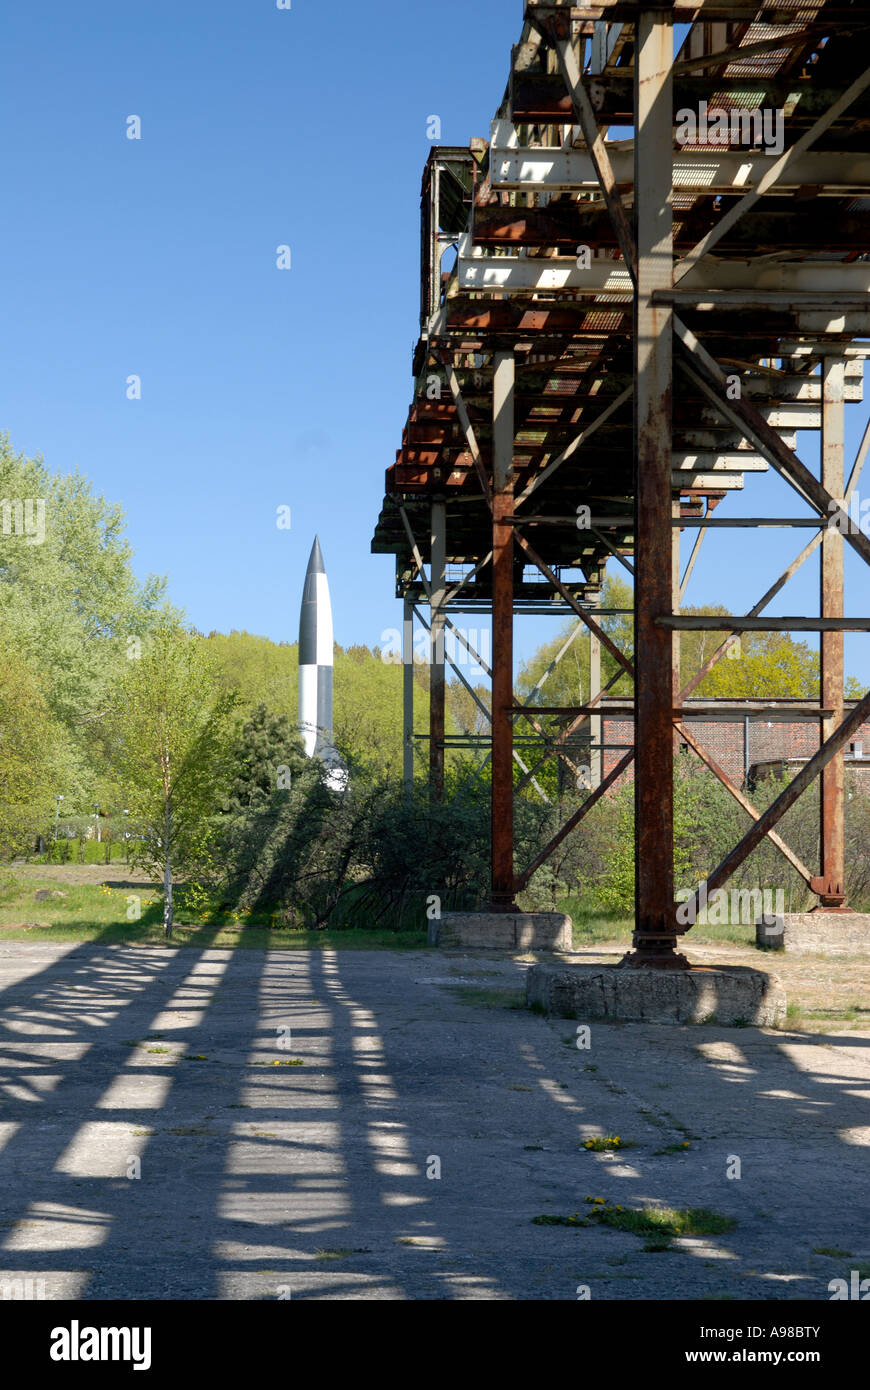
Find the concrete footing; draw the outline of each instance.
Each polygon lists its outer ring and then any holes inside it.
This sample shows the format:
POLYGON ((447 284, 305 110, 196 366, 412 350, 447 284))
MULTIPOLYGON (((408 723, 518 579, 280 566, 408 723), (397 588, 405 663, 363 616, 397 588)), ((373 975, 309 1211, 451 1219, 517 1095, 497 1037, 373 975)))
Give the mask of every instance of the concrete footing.
POLYGON ((601 1019, 630 1022, 692 1024, 708 1022, 729 1025, 777 1026, 786 1018, 786 996, 781 982, 775 975, 745 967, 695 967, 687 971, 662 971, 654 969, 624 969, 617 966, 538 964, 527 973, 527 1005, 542 1008, 550 1015, 588 1020, 601 1019))
POLYGON ((447 912, 440 919, 430 921, 428 937, 430 946, 479 950, 492 949, 515 951, 552 951, 569 952, 572 948, 572 922, 570 917, 557 913, 453 913, 447 912))
POLYGON ((870 914, 817 911, 799 914, 782 914, 760 920, 756 926, 756 942, 758 946, 798 954, 802 953, 856 955, 870 952, 870 914))

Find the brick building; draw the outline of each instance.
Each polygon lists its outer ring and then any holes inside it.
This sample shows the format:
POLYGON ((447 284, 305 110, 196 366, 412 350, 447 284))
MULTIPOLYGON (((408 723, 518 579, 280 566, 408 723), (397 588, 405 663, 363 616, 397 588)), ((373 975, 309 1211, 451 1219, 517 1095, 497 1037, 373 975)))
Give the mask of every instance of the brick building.
MULTIPOLYGON (((750 788, 759 778, 796 769, 811 758, 820 745, 818 701, 793 699, 757 701, 726 699, 689 699, 683 707, 694 711, 685 721, 690 732, 739 786, 750 788)), ((625 716, 626 698, 605 698, 601 701, 602 711, 603 775, 607 775, 634 741, 634 719, 625 716), (621 713, 607 716, 608 707, 618 709, 621 713)), ((870 778, 870 723, 866 723, 846 751, 846 763, 870 778)), ((856 701, 847 701, 847 711, 855 707, 856 701)), ((623 777, 630 780, 633 775, 631 767, 623 777)), ((687 748, 687 756, 695 757, 687 748)))

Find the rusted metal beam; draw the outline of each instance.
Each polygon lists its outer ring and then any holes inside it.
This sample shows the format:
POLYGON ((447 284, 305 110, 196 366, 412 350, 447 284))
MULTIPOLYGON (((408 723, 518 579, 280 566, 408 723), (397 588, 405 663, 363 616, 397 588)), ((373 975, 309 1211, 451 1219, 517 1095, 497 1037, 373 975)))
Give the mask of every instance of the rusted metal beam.
POLYGON ((413 643, 414 605, 412 597, 406 593, 403 602, 403 628, 402 647, 403 669, 403 786, 406 797, 410 797, 413 791, 414 781, 414 647, 413 643))
POLYGON ((671 462, 673 308, 653 301, 656 291, 671 288, 673 261, 673 212, 671 204, 671 165, 673 138, 673 18, 646 10, 638 16, 636 33, 635 132, 635 211, 637 255, 637 289, 635 310, 636 430, 635 505, 635 649, 636 689, 635 850, 636 914, 633 950, 624 960, 625 967, 688 968, 688 962, 677 953, 674 878, 673 635, 657 622, 672 611, 672 576, 673 572, 671 462))
MULTIPOLYGON (((815 529, 821 531, 829 524, 828 519, 814 518, 735 517, 719 518, 704 515, 692 516, 683 515, 671 522, 674 527, 684 529, 698 528, 703 529, 815 529)), ((571 527, 576 525, 576 517, 566 515, 556 516, 537 514, 533 516, 517 518, 515 523, 524 527, 537 526, 571 527)), ((592 516, 589 528, 597 530, 623 530, 630 536, 633 532, 633 516, 592 516)), ((812 543, 813 549, 819 543, 820 537, 815 537, 812 543)), ((849 523, 847 517, 842 525, 849 523)), ((702 498, 698 505, 704 505, 702 498)))
POLYGON ((508 520, 513 512, 513 477, 515 360, 512 353, 499 351, 496 355, 493 385, 492 596, 493 671, 492 682, 492 773, 491 832, 492 854, 491 905, 494 910, 511 911, 514 907, 513 825, 514 821, 513 790, 513 675, 514 529, 508 520))
POLYGON ((445 698, 446 694, 444 630, 445 626, 444 601, 446 590, 446 506, 443 500, 433 500, 431 507, 431 585, 429 596, 431 614, 430 633, 430 756, 429 771, 431 800, 436 803, 443 803, 445 788, 445 698))
POLYGON ((447 371, 447 378, 469 451, 471 455, 481 488, 488 505, 492 506, 492 498, 490 486, 483 463, 474 430, 470 421, 458 380, 452 366, 447 371))
POLYGON ((701 53, 678 60, 674 65, 675 76, 701 68, 715 70, 729 65, 733 62, 742 61, 769 53, 798 49, 815 42, 829 32, 823 24, 815 23, 798 32, 778 34, 771 38, 747 44, 731 44, 726 49, 713 53, 701 53))
MULTIPOLYGON (((599 181, 587 150, 543 145, 521 145, 512 123, 498 119, 492 123, 490 152, 492 185, 498 189, 558 194, 597 191, 599 181)), ((749 149, 697 149, 687 146, 673 153, 673 182, 682 194, 693 193, 700 196, 741 195, 760 182, 770 168, 770 157, 749 149)), ((870 159, 866 154, 829 151, 805 153, 768 192, 768 197, 791 198, 799 188, 813 187, 821 198, 842 198, 846 192, 861 193, 870 185, 870 159)), ((525 217, 525 210, 493 204, 475 211, 475 239, 481 243, 504 240, 504 235, 495 229, 525 217)), ((608 146, 617 185, 630 186, 633 174, 633 154, 628 141, 608 146)), ((529 210, 531 227, 547 209, 533 209, 529 210)), ((564 214, 573 209, 575 220, 582 205, 570 204, 564 214)), ((561 219, 562 213, 555 211, 555 218, 561 219)))
MULTIPOLYGON (((702 77, 683 75, 677 78, 671 122, 672 131, 675 111, 688 108, 697 111, 700 102, 715 92, 735 99, 735 107, 743 104, 751 109, 790 109, 790 125, 813 129, 823 118, 827 125, 844 119, 850 106, 857 105, 855 115, 860 119, 866 118, 868 102, 863 98, 863 88, 844 105, 842 92, 833 77, 826 86, 809 78, 773 76, 737 76, 716 78, 712 82, 702 77), (828 122, 831 110, 836 113, 828 122)), ((515 74, 512 86, 510 115, 515 124, 574 124, 576 117, 571 98, 558 78, 548 74, 515 74)), ((601 80, 593 78, 590 87, 595 98, 594 113, 598 126, 631 124, 631 76, 627 69, 625 77, 616 74, 601 80)))
MULTIPOLYGON (((663 615, 656 619, 657 625, 670 631, 785 632, 820 632, 840 635, 845 632, 870 632, 870 618, 825 617, 821 618, 795 617, 759 617, 684 615, 663 615)), ((832 528, 826 528, 825 537, 832 528)))
MULTIPOLYGON (((762 14, 766 23, 794 23, 796 12, 803 16, 810 10, 829 28, 833 22, 848 22, 864 16, 859 0, 849 0, 845 3, 827 3, 823 0, 655 0, 591 0, 587 3, 576 3, 572 0, 526 0, 525 17, 531 22, 534 18, 546 17, 565 25, 570 22, 587 23, 597 20, 623 19, 636 21, 643 13, 658 10, 685 22, 714 20, 733 21, 752 21, 762 14)), ((783 38, 783 47, 789 47, 787 33, 783 38)))
POLYGON ((726 213, 689 254, 680 261, 674 272, 674 283, 678 284, 684 277, 704 256, 708 255, 713 248, 759 199, 787 173, 789 167, 835 123, 870 86, 870 67, 868 67, 829 108, 772 166, 760 182, 726 213))
POLYGON ((583 130, 584 136, 618 240, 626 268, 633 282, 636 278, 636 265, 637 255, 634 239, 618 188, 606 145, 585 85, 572 41, 568 39, 557 43, 556 50, 561 70, 570 94, 576 116, 583 130))
POLYGON ((540 472, 536 474, 516 500, 517 507, 524 503, 543 482, 548 479, 588 441, 615 413, 632 399, 633 387, 629 386, 602 411, 600 415, 579 432, 569 445, 554 459, 549 462, 540 472))
MULTIPOLYGON (((832 711, 777 697, 766 700, 747 700, 730 702, 713 697, 708 700, 700 699, 696 705, 674 706, 673 714, 676 719, 690 719, 700 723, 715 722, 719 717, 774 713, 788 716, 790 721, 796 718, 810 722, 828 717, 832 711)), ((548 706, 538 705, 530 707, 538 713, 549 715, 582 716, 599 711, 606 720, 626 720, 635 718, 634 704, 600 706, 593 701, 586 705, 548 706)), ((515 711, 518 716, 528 707, 516 705, 515 711)))
MULTIPOLYGON (((845 903, 845 771, 844 754, 841 750, 824 768, 820 782, 820 838, 821 868, 819 878, 810 885, 819 895, 821 910, 842 909, 845 903)), ((845 359, 826 355, 823 364, 822 484, 836 499, 842 496, 845 482, 844 465, 845 429, 844 385, 845 359)), ((826 741, 842 721, 844 704, 844 639, 842 631, 822 631, 820 642, 820 704, 834 711, 821 725, 821 740, 826 741)), ((844 537, 836 528, 829 526, 823 534, 821 545, 821 613, 828 621, 842 618, 844 606, 844 537)))
MULTIPOLYGON (((601 785, 603 770, 603 721, 599 705, 597 705, 598 712, 590 715, 589 729, 590 733, 590 782, 593 791, 601 785)), ((590 633, 590 700, 600 701, 602 687, 601 682, 602 676, 601 643, 595 634, 590 633)))

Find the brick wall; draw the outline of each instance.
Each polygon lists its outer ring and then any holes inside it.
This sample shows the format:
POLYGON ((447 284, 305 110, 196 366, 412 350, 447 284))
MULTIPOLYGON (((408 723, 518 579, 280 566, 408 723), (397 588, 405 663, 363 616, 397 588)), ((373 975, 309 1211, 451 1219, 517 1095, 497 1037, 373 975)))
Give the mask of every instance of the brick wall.
MULTIPOLYGON (((746 747, 747 727, 743 717, 722 717, 718 719, 711 713, 702 718, 694 716, 686 721, 693 736, 712 756, 738 786, 745 787, 747 761, 750 768, 759 764, 813 757, 819 746, 818 721, 777 717, 769 719, 755 712, 750 715, 748 729, 748 760, 746 747)), ((612 745, 631 745, 634 741, 634 719, 606 717, 606 707, 602 721, 605 750, 603 756, 603 774, 607 775, 624 755, 624 749, 612 745)), ((854 764, 870 781, 870 723, 866 723, 853 742, 862 745, 863 762, 854 764)), ((633 780, 633 766, 619 780, 633 780)), ((685 756, 697 761, 696 755, 689 749, 685 756)), ((852 760, 847 757, 847 768, 852 760)))

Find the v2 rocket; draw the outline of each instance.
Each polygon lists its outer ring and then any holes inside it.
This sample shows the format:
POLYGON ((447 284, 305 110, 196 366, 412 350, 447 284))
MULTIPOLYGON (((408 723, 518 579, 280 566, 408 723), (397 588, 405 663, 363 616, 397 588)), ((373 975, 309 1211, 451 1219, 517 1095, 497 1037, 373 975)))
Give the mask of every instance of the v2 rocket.
POLYGON ((334 790, 344 790, 347 784, 347 770, 333 743, 333 626, 330 595, 319 539, 315 537, 307 568, 300 615, 299 644, 299 729, 307 757, 318 757, 327 769, 327 782, 334 790))

